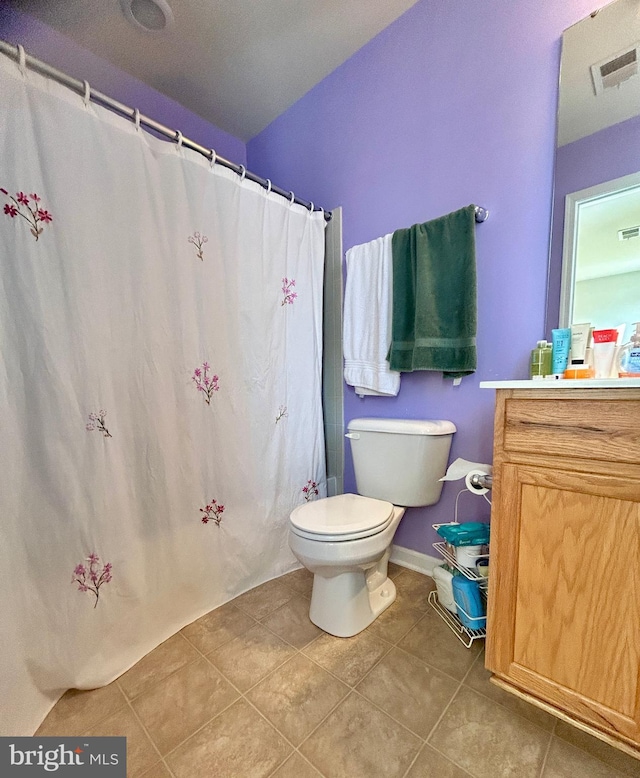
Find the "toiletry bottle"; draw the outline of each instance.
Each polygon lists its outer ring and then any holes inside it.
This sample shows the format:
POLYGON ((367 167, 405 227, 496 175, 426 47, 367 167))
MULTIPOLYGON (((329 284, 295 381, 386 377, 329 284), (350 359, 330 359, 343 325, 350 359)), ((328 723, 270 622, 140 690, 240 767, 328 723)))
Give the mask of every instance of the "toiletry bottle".
POLYGON ((593 364, 595 371, 595 378, 600 379, 606 379, 610 378, 614 364, 614 359, 618 334, 618 329, 609 328, 609 329, 594 330, 592 334, 593 338, 593 364))
POLYGON ((630 341, 623 346, 620 350, 618 358, 618 377, 629 377, 640 378, 640 322, 634 324, 635 331, 631 336, 630 341))
POLYGON ((541 378, 552 373, 552 349, 551 344, 548 344, 546 340, 539 340, 536 347, 531 353, 530 370, 530 378, 535 379, 541 378))
POLYGON ((570 356, 568 368, 577 369, 585 365, 586 348, 589 344, 590 338, 591 327, 590 323, 581 323, 571 325, 570 356))
POLYGON ((562 377, 568 366, 570 348, 571 332, 570 328, 552 329, 552 372, 554 376, 562 377))

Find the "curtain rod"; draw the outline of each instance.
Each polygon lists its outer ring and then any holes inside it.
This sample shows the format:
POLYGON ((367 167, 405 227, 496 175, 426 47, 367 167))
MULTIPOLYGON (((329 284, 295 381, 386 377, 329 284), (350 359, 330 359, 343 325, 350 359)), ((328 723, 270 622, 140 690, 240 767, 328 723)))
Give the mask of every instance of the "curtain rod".
POLYGON ((141 125, 145 126, 176 142, 201 154, 211 161, 232 170, 243 178, 248 179, 294 203, 300 204, 312 211, 323 211, 325 220, 329 221, 332 216, 330 211, 315 207, 313 203, 296 197, 293 192, 288 192, 272 184, 269 179, 264 179, 247 170, 245 166, 234 163, 216 154, 213 149, 207 148, 182 135, 180 131, 172 129, 102 93, 90 87, 88 83, 74 78, 46 63, 26 53, 21 45, 13 45, 0 38, 0 52, 16 60, 22 69, 26 66, 68 87, 89 99, 106 107, 141 125))

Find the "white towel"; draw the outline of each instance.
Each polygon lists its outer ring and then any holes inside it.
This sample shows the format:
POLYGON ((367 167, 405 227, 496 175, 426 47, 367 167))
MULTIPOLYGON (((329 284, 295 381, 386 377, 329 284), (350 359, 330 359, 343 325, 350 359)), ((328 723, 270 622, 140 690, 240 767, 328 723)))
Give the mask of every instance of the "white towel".
POLYGON ((391 339, 392 293, 392 233, 371 242, 353 247, 346 252, 347 274, 345 290, 343 345, 345 363, 344 376, 346 383, 353 386, 358 395, 397 396, 400 386, 400 372, 390 370, 386 357, 391 339))

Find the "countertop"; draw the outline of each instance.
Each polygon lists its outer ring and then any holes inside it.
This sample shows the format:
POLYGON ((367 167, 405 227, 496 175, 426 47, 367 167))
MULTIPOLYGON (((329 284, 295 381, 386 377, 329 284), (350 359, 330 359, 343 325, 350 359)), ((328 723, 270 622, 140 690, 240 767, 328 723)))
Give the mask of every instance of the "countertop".
POLYGON ((480 388, 495 389, 527 389, 556 390, 560 391, 564 389, 609 389, 640 388, 640 378, 623 378, 621 379, 571 379, 549 380, 517 380, 483 381, 479 384, 480 388))

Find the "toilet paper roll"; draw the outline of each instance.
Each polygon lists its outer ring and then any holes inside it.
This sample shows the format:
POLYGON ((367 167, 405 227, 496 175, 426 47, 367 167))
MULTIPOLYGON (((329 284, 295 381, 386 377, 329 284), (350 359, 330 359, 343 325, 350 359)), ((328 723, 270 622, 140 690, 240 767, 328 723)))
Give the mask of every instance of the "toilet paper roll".
POLYGON ((444 476, 438 480, 445 481, 459 480, 465 478, 470 473, 476 470, 480 471, 484 474, 492 474, 492 464, 469 461, 458 457, 448 468, 444 476))
POLYGON ((488 475, 492 474, 492 465, 487 463, 481 463, 469 461, 458 457, 449 467, 443 477, 438 480, 442 481, 465 480, 465 486, 471 493, 479 495, 486 494, 489 489, 476 487, 471 484, 470 479, 473 475, 488 475))
POLYGON ((469 471, 465 477, 465 485, 467 490, 475 494, 481 495, 486 494, 489 490, 483 487, 479 487, 471 483, 472 476, 479 475, 484 476, 491 473, 485 469, 474 469, 469 471))

